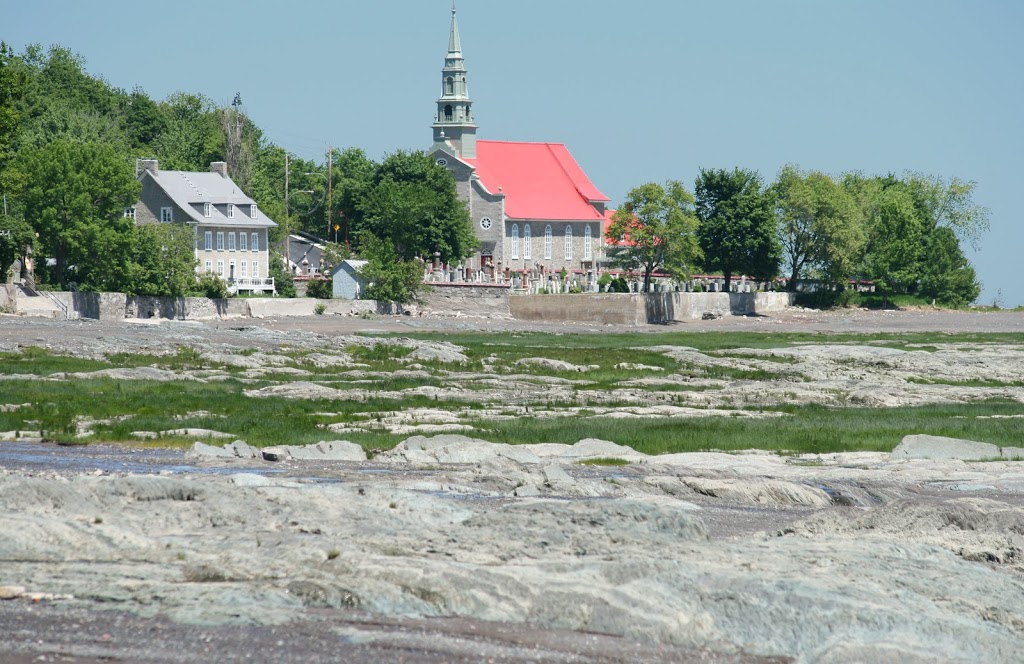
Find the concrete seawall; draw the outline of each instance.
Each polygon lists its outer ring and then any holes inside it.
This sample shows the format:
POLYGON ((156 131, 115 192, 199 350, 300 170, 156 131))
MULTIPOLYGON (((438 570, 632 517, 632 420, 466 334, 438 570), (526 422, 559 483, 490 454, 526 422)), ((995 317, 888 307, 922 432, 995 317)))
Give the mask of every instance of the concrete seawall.
POLYGON ((613 294, 529 295, 512 297, 510 303, 513 317, 521 320, 559 322, 586 322, 617 325, 635 325, 677 322, 702 318, 706 313, 718 316, 760 314, 782 311, 793 304, 794 296, 789 293, 695 293, 674 292, 645 294, 613 294))

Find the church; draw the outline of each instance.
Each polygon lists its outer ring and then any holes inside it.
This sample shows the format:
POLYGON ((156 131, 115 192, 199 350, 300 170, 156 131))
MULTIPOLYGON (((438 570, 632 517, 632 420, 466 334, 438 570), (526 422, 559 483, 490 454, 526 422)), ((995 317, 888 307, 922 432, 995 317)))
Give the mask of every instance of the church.
POLYGON ((448 50, 442 70, 441 92, 433 125, 433 144, 428 152, 437 163, 452 172, 461 198, 466 202, 480 246, 479 252, 465 262, 469 270, 491 272, 496 275, 566 271, 594 276, 599 259, 603 258, 603 229, 612 212, 607 207, 609 200, 589 179, 564 144, 478 140, 473 106, 468 89, 468 73, 462 51, 456 11, 453 6, 448 50))

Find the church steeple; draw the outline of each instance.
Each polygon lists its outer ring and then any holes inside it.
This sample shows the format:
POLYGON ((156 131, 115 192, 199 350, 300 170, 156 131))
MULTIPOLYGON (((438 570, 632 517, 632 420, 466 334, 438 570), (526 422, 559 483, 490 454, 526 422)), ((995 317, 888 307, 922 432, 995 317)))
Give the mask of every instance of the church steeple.
POLYGON ((458 25, 456 8, 453 1, 450 37, 448 51, 442 71, 442 94, 437 103, 437 112, 433 126, 434 143, 450 143, 458 152, 459 157, 472 159, 476 158, 476 126, 472 112, 472 103, 468 91, 467 71, 462 53, 461 40, 458 25))

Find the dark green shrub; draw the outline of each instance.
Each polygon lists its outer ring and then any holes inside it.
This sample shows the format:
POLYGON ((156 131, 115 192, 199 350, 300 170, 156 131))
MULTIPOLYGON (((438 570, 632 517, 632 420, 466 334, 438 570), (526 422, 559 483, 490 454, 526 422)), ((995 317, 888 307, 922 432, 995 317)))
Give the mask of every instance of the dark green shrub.
POLYGON ((307 297, 319 299, 331 299, 333 296, 333 281, 330 279, 324 279, 316 278, 310 280, 307 284, 307 289, 306 293, 307 297))

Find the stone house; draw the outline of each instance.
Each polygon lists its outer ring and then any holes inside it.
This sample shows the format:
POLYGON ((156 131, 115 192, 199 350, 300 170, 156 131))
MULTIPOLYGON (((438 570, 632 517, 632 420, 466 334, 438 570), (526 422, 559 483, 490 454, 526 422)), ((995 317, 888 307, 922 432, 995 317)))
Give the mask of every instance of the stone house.
POLYGON ((255 201, 245 194, 228 175, 226 162, 212 162, 209 172, 161 171, 157 160, 142 160, 138 178, 142 186, 137 205, 124 211, 139 224, 164 223, 180 224, 192 228, 198 274, 211 273, 225 280, 232 292, 275 293, 274 279, 269 276, 269 253, 268 231, 277 224, 260 211, 255 201))
POLYGON ((466 262, 469 271, 491 268, 498 274, 570 271, 593 274, 603 255, 603 231, 611 212, 606 208, 609 200, 589 179, 564 144, 478 140, 456 14, 453 8, 449 45, 442 72, 442 90, 432 128, 434 142, 428 153, 454 175, 459 195, 466 203, 480 244, 479 252, 466 262))

